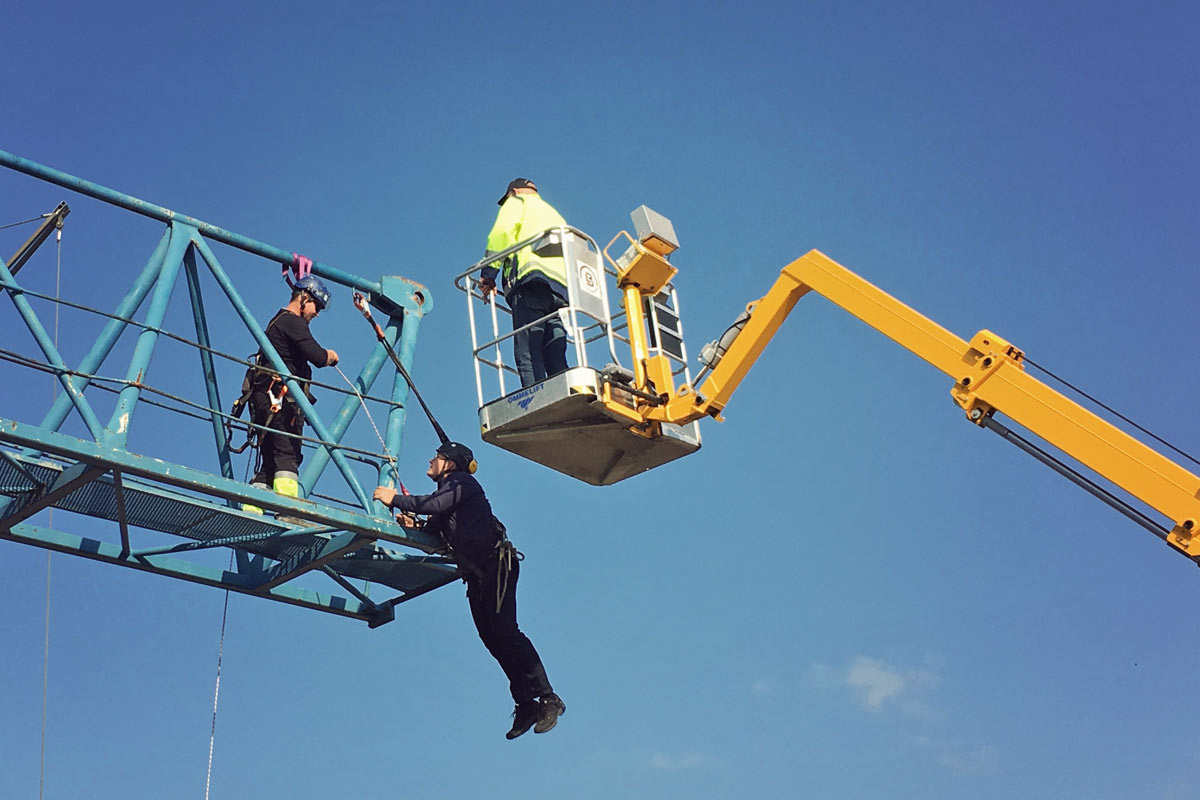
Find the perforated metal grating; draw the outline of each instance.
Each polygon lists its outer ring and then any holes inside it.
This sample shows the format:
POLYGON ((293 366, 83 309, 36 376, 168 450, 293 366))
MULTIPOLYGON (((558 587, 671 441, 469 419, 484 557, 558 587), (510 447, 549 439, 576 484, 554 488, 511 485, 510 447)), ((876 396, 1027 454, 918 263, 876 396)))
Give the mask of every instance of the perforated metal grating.
MULTIPOLYGON (((304 533, 269 516, 247 513, 206 497, 187 494, 124 476, 122 480, 126 525, 169 534, 204 543, 228 538, 266 536, 235 544, 239 549, 277 561, 297 557, 338 532, 304 533), (286 534, 287 538, 270 538, 272 534, 286 534)), ((329 565, 336 573, 350 579, 366 580, 406 592, 419 591, 427 586, 446 582, 445 559, 403 553, 372 543, 329 565)), ((66 466, 50 460, 28 458, 7 453, 0 460, 0 494, 19 500, 41 494, 44 486, 51 486, 66 466)), ((114 522, 119 520, 117 494, 112 475, 107 473, 77 489, 53 504, 54 508, 114 522)))

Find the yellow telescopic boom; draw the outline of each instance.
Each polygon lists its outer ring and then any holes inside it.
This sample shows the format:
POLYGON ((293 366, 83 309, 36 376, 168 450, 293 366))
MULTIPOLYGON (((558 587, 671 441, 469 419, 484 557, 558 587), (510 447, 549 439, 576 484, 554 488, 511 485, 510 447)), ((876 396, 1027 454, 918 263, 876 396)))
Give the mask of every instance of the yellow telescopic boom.
MULTIPOLYGON (((637 388, 641 394, 659 397, 636 408, 648 433, 657 423, 683 424, 708 416, 719 418, 729 399, 800 298, 811 291, 821 295, 938 368, 953 379, 952 396, 971 422, 998 432, 1134 519, 1190 558, 1200 557, 1200 536, 1195 536, 1200 513, 1200 478, 1025 372, 1025 353, 989 331, 981 331, 967 342, 910 308, 815 249, 785 267, 767 295, 747 307, 748 314, 723 353, 710 360, 711 370, 697 387, 671 385, 670 372, 650 363, 636 365, 637 388), (999 412, 1171 520, 1172 528, 1161 526, 993 419, 994 412, 999 412)), ((631 289, 639 283, 636 260, 619 280, 625 292, 631 327, 640 322, 631 289)), ((652 268, 654 259, 643 259, 652 268)))

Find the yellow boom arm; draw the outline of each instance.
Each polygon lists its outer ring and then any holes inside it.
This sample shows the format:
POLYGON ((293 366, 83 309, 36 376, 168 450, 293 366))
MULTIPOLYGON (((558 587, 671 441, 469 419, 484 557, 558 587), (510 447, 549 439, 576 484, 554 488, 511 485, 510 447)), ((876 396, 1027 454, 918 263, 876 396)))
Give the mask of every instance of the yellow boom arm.
POLYGON ((637 410, 646 423, 687 423, 705 416, 719 417, 729 399, 800 298, 811 291, 821 295, 954 378, 952 395, 972 422, 1010 436, 1010 432, 991 417, 996 410, 1167 517, 1175 526, 1163 537, 1174 547, 1190 557, 1200 557, 1200 537, 1196 528, 1200 515, 1200 478, 1025 372, 1023 352, 985 329, 966 342, 814 249, 785 267, 769 293, 748 308, 750 317, 698 389, 664 385, 662 370, 642 369, 638 377, 652 382, 638 388, 664 399, 660 404, 646 403, 637 410))

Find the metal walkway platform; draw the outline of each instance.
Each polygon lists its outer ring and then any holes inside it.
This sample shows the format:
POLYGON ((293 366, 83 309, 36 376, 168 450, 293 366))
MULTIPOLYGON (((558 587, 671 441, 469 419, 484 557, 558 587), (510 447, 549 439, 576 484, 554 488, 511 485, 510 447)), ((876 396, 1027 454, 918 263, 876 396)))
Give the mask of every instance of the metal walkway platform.
POLYGON ((533 386, 516 391, 483 406, 479 413, 483 440, 487 442, 593 485, 609 485, 695 452, 701 445, 699 427, 695 422, 685 426, 663 424, 661 437, 646 438, 631 430, 629 420, 612 417, 598 401, 601 383, 600 373, 592 367, 576 367, 533 386))
MULTIPOLYGON (((0 538, 29 544, 365 620, 373 627, 393 619, 393 606, 458 579, 458 568, 442 556, 402 553, 379 545, 379 539, 431 552, 441 543, 420 531, 408 531, 390 520, 285 497, 243 484, 175 466, 171 474, 175 485, 213 493, 211 498, 154 483, 153 459, 104 448, 58 433, 47 444, 45 431, 39 433, 42 450, 79 450, 82 444, 96 449, 78 462, 65 462, 0 449, 0 538), (25 524, 25 520, 47 507, 117 523, 112 541, 87 538, 25 524), (344 598, 295 587, 290 582, 314 570, 323 573, 352 596, 344 598), (230 548, 236 555, 233 571, 184 560, 183 555, 211 548, 230 548), (133 547, 137 528, 181 538, 179 542, 152 547, 133 547), (349 581, 364 580, 394 590, 400 594, 377 603, 349 581), (295 524, 239 509, 242 501, 288 516, 295 524), (216 497, 241 495, 233 508, 216 497)), ((33 445, 33 429, 5 419, 0 422, 0 441, 12 446, 33 445)))

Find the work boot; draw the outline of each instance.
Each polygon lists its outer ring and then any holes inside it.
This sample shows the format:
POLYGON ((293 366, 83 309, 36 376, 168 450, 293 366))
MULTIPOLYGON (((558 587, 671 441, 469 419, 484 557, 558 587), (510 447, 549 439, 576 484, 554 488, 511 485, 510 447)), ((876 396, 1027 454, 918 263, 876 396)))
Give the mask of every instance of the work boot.
MULTIPOLYGON (((274 476, 273 491, 286 497, 302 499, 297 473, 289 471, 277 471, 274 476)), ((317 523, 310 522, 289 514, 277 514, 276 518, 280 523, 294 527, 318 527, 317 523)))
POLYGON ((295 498, 300 498, 300 486, 298 480, 298 474, 291 471, 277 471, 274 475, 272 488, 276 492, 286 497, 295 498))
MULTIPOLYGON (((260 515, 265 514, 262 508, 249 503, 245 503, 241 506, 243 511, 260 515)), ((257 480, 251 483, 251 487, 262 489, 269 489, 272 487, 264 482, 257 480)))
POLYGON ((547 732, 554 728, 557 723, 559 716, 565 713, 566 707, 564 702, 554 693, 552 692, 541 697, 539 701, 538 717, 533 731, 538 734, 547 732))
POLYGON ((510 740, 517 738, 525 733, 540 720, 540 704, 536 701, 529 702, 516 705, 513 714, 513 723, 511 729, 506 733, 506 738, 510 740))

